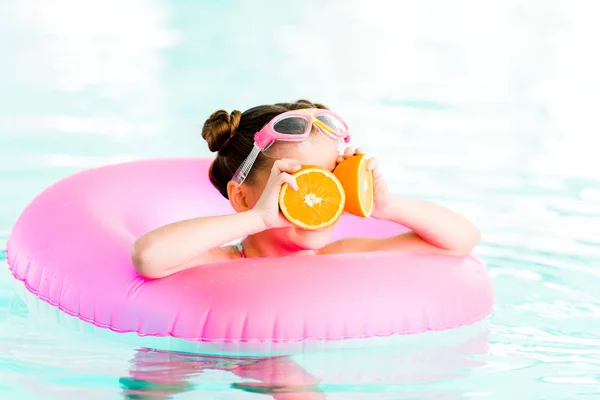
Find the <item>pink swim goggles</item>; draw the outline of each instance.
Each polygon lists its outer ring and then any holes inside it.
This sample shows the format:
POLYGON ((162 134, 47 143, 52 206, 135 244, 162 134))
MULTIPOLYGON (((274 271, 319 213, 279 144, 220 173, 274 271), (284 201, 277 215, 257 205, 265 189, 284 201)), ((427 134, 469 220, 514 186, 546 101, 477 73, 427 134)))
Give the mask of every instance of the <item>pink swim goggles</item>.
POLYGON ((302 109, 285 112, 275 117, 258 132, 254 135, 254 145, 252 150, 237 170, 232 178, 238 185, 242 184, 248 175, 260 152, 265 152, 276 142, 300 142, 306 140, 311 134, 313 125, 317 127, 321 133, 325 134, 336 140, 344 140, 347 144, 350 140, 350 135, 346 122, 330 110, 322 109, 302 109))

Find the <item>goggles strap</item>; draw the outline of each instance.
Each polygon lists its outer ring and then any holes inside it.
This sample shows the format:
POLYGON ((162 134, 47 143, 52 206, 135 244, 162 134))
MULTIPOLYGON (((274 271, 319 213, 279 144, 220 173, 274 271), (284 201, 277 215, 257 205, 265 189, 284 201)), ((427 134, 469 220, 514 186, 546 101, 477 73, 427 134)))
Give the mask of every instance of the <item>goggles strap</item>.
POLYGON ((247 177, 259 154, 261 150, 256 143, 255 143, 250 153, 242 163, 232 178, 236 183, 237 181, 238 186, 244 182, 247 177))

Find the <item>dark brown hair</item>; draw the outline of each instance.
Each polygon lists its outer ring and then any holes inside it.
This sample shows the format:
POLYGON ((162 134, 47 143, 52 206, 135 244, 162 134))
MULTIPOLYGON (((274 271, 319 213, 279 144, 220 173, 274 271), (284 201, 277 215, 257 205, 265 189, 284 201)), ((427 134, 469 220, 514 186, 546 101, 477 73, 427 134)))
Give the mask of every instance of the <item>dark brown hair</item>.
MULTIPOLYGON (((304 100, 299 100, 292 103, 277 103, 273 105, 262 105, 251 108, 242 113, 236 109, 230 113, 224 110, 219 110, 215 112, 206 120, 202 129, 202 137, 207 141, 210 151, 218 153, 209 170, 209 177, 211 182, 225 198, 228 198, 227 185, 240 165, 252 150, 254 143, 254 135, 276 116, 287 111, 306 108, 313 108, 328 109, 324 105, 304 100)), ((267 157, 260 153, 245 182, 249 184, 254 183, 256 172, 268 166, 267 157)))

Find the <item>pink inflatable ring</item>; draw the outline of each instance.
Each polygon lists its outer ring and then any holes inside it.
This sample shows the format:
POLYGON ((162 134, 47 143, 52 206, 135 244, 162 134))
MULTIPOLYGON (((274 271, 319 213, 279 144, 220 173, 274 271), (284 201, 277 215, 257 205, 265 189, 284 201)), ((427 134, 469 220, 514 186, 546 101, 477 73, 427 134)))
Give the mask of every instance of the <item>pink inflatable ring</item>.
MULTIPOLYGON (((28 205, 13 228, 7 248, 9 266, 20 287, 29 308, 46 309, 61 319, 76 317, 78 323, 98 331, 119 333, 154 347, 208 353, 288 353, 307 348, 354 345, 364 346, 370 339, 400 337, 404 335, 458 328, 484 319, 493 310, 492 282, 483 262, 475 256, 455 257, 384 252, 325 256, 235 260, 191 269, 160 280, 146 280, 138 275, 131 264, 130 250, 135 239, 155 227, 181 219, 232 212, 228 202, 211 186, 207 174, 210 159, 162 159, 140 161, 86 170, 61 180, 44 191, 28 205)), ((388 236, 406 230, 396 224, 344 215, 333 239, 355 235, 388 236)))

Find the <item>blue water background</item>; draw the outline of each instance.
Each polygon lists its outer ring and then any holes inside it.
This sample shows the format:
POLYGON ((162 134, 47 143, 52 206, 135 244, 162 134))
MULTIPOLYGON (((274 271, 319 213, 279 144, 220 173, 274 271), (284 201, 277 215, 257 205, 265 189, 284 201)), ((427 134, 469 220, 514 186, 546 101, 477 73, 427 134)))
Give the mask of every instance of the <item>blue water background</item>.
MULTIPOLYGON (((217 108, 244 109, 257 104, 306 98, 328 104, 347 119, 359 144, 378 158, 394 191, 439 202, 467 215, 483 230, 483 240, 477 251, 488 262, 496 290, 496 305, 488 334, 479 337, 474 351, 441 345, 427 349, 303 355, 294 361, 320 380, 319 393, 292 388, 293 398, 362 399, 472 398, 499 399, 588 399, 600 397, 600 164, 598 160, 600 88, 598 47, 600 2, 590 1, 362 1, 346 0, 287 2, 265 1, 57 0, 53 1, 7 0, 0 3, 0 240, 3 249, 11 228, 24 206, 51 182, 84 168, 140 158, 209 155, 199 131, 206 117, 217 108)), ((0 255, 0 397, 7 399, 122 398, 130 372, 144 365, 144 356, 133 347, 87 338, 32 318, 17 295, 2 252, 0 255)), ((243 380, 226 371, 210 370, 195 374, 188 371, 191 360, 159 357, 141 381, 160 380, 161 374, 183 376, 190 389, 172 398, 235 399, 274 398, 231 385, 243 380)), ((155 390, 165 398, 169 388, 160 385, 155 390)))

